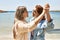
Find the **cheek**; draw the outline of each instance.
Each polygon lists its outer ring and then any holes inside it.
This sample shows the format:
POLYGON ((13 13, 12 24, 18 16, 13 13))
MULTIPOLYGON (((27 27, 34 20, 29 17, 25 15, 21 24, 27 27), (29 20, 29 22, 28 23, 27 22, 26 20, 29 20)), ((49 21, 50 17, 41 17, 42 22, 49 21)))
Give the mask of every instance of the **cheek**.
POLYGON ((23 17, 26 17, 26 13, 25 14, 24 12, 23 17))
POLYGON ((34 14, 37 16, 38 16, 38 14, 34 14))
POLYGON ((27 12, 27 16, 28 18, 28 14, 27 12))
POLYGON ((26 12, 25 17, 28 17, 28 13, 27 14, 26 12))

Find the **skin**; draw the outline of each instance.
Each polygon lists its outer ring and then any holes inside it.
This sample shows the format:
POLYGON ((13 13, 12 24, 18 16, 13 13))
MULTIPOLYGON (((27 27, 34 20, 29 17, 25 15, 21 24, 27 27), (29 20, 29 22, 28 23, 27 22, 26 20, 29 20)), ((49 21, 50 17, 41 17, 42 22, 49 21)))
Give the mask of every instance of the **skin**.
POLYGON ((28 17, 28 12, 26 10, 23 15, 25 20, 26 17, 28 17))
POLYGON ((46 8, 44 8, 46 12, 45 15, 47 21, 50 22, 51 18, 49 12, 50 6, 47 2, 47 5, 46 3, 44 7, 46 8), (47 10, 46 11, 46 9, 47 9, 47 10))
POLYGON ((36 17, 35 18, 39 16, 39 14, 34 12, 33 13, 34 16, 32 17, 36 17))

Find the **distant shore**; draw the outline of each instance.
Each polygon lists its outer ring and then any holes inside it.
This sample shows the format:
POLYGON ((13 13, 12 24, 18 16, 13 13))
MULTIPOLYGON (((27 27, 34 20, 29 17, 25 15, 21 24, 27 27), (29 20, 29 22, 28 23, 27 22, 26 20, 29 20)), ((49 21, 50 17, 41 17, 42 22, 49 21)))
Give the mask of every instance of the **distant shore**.
POLYGON ((8 11, 0 10, 0 13, 6 12, 8 11))
MULTIPOLYGON (((16 12, 14 11, 6 11, 0 10, 0 13, 9 12, 16 12)), ((60 10, 52 10, 49 12, 60 12, 60 10)), ((27 11, 30 12, 32 11, 27 11)))
POLYGON ((60 12, 60 10, 52 10, 49 12, 60 12))

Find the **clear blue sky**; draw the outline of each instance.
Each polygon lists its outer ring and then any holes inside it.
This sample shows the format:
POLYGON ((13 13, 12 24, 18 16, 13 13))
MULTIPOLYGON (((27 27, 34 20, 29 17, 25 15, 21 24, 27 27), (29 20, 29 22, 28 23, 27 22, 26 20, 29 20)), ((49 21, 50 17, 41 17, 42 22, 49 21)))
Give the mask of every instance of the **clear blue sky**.
POLYGON ((5 10, 11 11, 10 10, 12 11, 13 9, 13 11, 16 10, 17 6, 26 6, 28 10, 33 10, 33 7, 38 4, 42 5, 42 6, 46 4, 47 3, 49 3, 51 7, 50 10, 60 10, 60 0, 0 0, 0 9, 5 10))

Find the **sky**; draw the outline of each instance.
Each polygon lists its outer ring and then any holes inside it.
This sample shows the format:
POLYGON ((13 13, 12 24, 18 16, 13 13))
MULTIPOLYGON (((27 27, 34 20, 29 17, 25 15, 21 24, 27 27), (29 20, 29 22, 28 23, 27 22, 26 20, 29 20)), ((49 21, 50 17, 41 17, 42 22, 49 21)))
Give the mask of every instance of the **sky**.
POLYGON ((35 5, 39 4, 39 5, 43 6, 47 3, 51 4, 50 5, 50 10, 60 10, 60 0, 0 0, 0 9, 2 10, 11 11, 15 11, 18 6, 26 6, 28 11, 32 11, 35 5))

